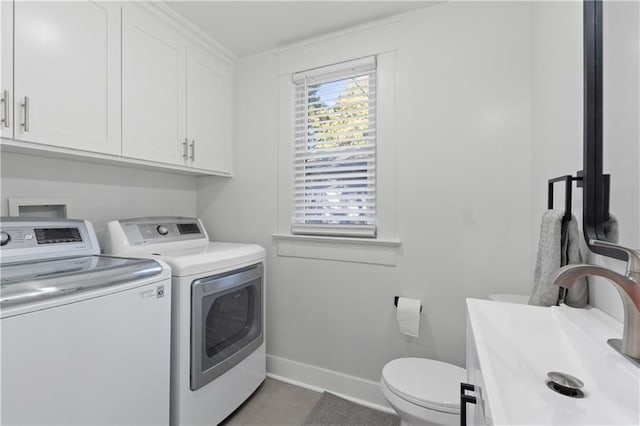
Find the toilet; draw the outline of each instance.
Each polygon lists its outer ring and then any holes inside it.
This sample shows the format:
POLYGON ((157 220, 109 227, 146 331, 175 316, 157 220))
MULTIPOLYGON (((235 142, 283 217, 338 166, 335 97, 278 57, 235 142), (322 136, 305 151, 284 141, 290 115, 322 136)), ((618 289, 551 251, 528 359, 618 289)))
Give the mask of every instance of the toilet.
POLYGON ((420 358, 400 358, 387 363, 383 369, 380 387, 384 396, 401 419, 401 426, 436 425, 460 425, 460 382, 466 382, 466 370, 457 366, 435 360, 420 358))

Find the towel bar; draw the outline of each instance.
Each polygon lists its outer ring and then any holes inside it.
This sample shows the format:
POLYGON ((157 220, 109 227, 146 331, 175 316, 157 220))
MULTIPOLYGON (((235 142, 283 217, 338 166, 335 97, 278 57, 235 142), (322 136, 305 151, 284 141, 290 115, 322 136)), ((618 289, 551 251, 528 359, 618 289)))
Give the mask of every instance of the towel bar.
POLYGON ((561 176, 554 178, 548 180, 548 209, 553 209, 554 195, 554 183, 559 182, 565 182, 565 214, 562 221, 567 221, 571 219, 572 211, 571 213, 572 197, 572 181, 578 181, 578 187, 582 186, 581 184, 583 177, 581 176, 582 172, 578 171, 577 176, 567 175, 561 176))

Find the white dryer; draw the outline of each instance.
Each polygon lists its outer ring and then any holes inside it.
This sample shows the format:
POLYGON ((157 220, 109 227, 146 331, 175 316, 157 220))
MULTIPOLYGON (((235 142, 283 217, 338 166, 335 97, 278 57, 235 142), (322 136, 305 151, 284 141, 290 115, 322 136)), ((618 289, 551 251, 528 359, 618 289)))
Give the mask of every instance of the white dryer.
POLYGON ((3 217, 0 224, 0 269, 1 277, 0 310, 1 356, 0 425, 87 425, 92 424, 169 425, 169 415, 171 282, 169 269, 162 261, 99 256, 99 247, 91 223, 81 220, 9 218, 3 217))
POLYGON ((218 424, 243 403, 266 378, 266 358, 264 338, 265 307, 264 272, 265 251, 260 245, 211 242, 200 220, 196 218, 165 217, 120 220, 109 222, 104 252, 129 256, 148 256, 161 259, 171 265, 173 286, 172 305, 172 338, 171 423, 175 425, 218 424))

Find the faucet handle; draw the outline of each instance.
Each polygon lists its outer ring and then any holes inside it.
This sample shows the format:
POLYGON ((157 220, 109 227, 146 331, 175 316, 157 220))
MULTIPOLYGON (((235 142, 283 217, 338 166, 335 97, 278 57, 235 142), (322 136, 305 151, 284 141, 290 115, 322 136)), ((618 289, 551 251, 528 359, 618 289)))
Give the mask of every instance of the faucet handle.
POLYGON ((640 273, 640 251, 635 249, 608 242, 599 240, 591 239, 590 244, 594 246, 604 247, 612 249, 626 253, 628 256, 627 270, 627 274, 633 273, 637 274, 640 273))

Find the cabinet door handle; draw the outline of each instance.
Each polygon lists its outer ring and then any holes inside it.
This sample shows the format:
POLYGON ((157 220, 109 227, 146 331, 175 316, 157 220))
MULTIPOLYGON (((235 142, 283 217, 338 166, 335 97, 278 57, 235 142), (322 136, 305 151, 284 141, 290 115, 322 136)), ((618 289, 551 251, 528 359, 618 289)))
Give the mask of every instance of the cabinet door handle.
POLYGON ((183 147, 183 159, 186 160, 188 159, 188 140, 186 137, 185 139, 182 143, 183 147))
POLYGON ((467 426, 466 404, 469 403, 476 404, 477 401, 475 396, 466 395, 466 391, 475 391, 475 386, 471 384, 461 383, 460 390, 460 426, 467 426))
POLYGON ((7 128, 9 127, 9 91, 4 89, 1 101, 3 104, 3 115, 2 122, 4 127, 7 128))
POLYGON ((30 106, 29 97, 25 95, 24 100, 24 104, 23 102, 22 106, 24 109, 24 118, 22 126, 23 126, 24 130, 24 132, 29 132, 29 110, 30 106))
POLYGON ((191 145, 190 143, 191 151, 190 159, 192 162, 195 161, 195 140, 192 140, 191 145))

